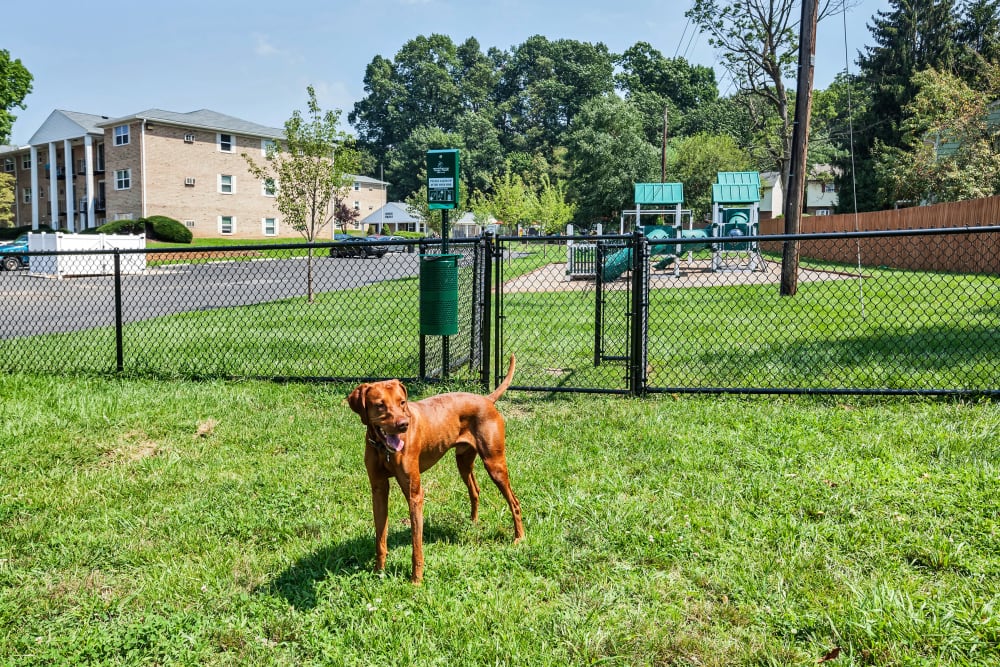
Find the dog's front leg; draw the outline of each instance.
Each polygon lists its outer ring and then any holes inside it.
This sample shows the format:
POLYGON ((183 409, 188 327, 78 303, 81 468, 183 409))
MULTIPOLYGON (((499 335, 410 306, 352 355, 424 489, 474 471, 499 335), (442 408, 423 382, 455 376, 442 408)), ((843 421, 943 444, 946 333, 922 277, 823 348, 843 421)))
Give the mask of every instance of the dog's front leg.
POLYGON ((383 571, 387 555, 388 509, 389 479, 387 475, 376 466, 370 466, 368 470, 372 496, 372 506, 375 529, 375 571, 383 571))
POLYGON ((421 583, 424 569, 423 544, 423 507, 424 495, 420 480, 419 472, 414 472, 409 475, 400 475, 399 482, 400 486, 407 499, 409 505, 412 539, 412 570, 411 581, 416 584, 421 583))

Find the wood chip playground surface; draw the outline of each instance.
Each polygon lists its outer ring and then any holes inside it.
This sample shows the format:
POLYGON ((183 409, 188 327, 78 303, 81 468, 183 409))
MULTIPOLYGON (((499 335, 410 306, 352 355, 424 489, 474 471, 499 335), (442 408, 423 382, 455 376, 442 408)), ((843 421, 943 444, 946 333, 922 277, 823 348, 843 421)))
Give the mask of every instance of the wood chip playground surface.
MULTIPOLYGON (((712 271, 710 259, 681 262, 680 275, 675 277, 672 266, 665 270, 650 269, 650 289, 733 286, 759 284, 780 284, 781 263, 764 260, 761 268, 754 271, 739 269, 712 271)), ((595 278, 570 278, 565 262, 549 264, 505 283, 504 291, 508 293, 528 293, 594 290, 595 278)), ((857 273, 800 269, 799 282, 811 282, 855 279, 859 277, 857 273)), ((629 285, 629 272, 604 285, 606 289, 626 289, 629 285)))

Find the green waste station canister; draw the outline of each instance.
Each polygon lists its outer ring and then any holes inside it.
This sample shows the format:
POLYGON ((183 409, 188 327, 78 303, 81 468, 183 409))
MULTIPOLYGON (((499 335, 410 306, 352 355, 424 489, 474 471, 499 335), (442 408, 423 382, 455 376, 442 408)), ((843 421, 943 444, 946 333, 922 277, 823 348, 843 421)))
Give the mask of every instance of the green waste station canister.
POLYGON ((459 254, 421 254, 420 258, 419 289, 420 334, 446 336, 458 334, 458 262, 459 254))

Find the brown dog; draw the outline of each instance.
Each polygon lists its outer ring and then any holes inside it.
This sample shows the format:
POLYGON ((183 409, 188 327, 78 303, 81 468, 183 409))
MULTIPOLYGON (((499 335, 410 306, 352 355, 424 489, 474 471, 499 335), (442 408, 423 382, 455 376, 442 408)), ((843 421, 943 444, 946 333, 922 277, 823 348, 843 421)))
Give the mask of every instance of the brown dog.
POLYGON ((515 544, 524 537, 520 505, 510 485, 505 454, 505 423, 495 404, 512 382, 516 360, 512 354, 506 378, 489 396, 460 392, 445 393, 408 404, 406 387, 398 380, 360 384, 348 397, 349 404, 367 427, 365 461, 371 487, 375 530, 376 571, 384 569, 387 552, 387 534, 389 479, 394 476, 409 504, 412 535, 412 581, 419 584, 423 575, 423 491, 420 481, 420 474, 432 466, 450 449, 455 448, 459 472, 468 489, 471 506, 471 520, 477 521, 479 489, 472 470, 476 456, 480 456, 487 472, 505 498, 513 515, 515 544))

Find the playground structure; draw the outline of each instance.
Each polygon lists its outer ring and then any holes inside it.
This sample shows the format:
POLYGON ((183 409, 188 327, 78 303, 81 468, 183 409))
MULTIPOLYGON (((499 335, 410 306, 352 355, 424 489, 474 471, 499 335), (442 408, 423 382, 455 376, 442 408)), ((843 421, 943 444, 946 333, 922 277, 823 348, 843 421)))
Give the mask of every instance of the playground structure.
MULTIPOLYGON (((636 183, 634 193, 635 211, 622 211, 620 229, 625 230, 627 217, 634 217, 634 229, 641 229, 650 241, 666 241, 662 243, 655 243, 650 246, 650 255, 664 258, 658 263, 657 268, 664 268, 673 262, 675 278, 680 275, 680 260, 685 250, 681 244, 668 242, 681 237, 686 232, 692 232, 692 211, 682 209, 683 197, 683 183, 636 183), (658 219, 658 223, 643 223, 643 217, 658 219), (643 205, 658 207, 643 209, 643 205), (688 230, 683 229, 686 218, 688 230)), ((608 281, 617 279, 631 265, 631 250, 626 248, 610 254, 606 259, 603 267, 602 279, 608 281)))
MULTIPOLYGON (((710 221, 703 227, 695 227, 691 210, 683 209, 683 183, 635 183, 635 209, 621 212, 620 232, 624 234, 630 220, 634 220, 634 229, 641 230, 650 242, 650 257, 657 259, 653 267, 663 271, 672 265, 674 278, 680 277, 680 265, 685 256, 690 270, 695 252, 708 249, 712 253, 711 272, 764 270, 764 264, 757 241, 739 240, 743 237, 756 237, 759 232, 760 179, 758 172, 717 172, 717 183, 713 184, 712 213, 710 221)), ((599 270, 601 281, 615 281, 632 265, 632 249, 625 247, 571 242, 568 248, 567 269, 570 278, 594 278, 599 270)))
MULTIPOLYGON (((758 172, 717 172, 717 182, 713 187, 711 229, 711 237, 733 239, 757 236, 759 232, 760 179, 758 172)), ((729 241, 713 244, 712 271, 752 271, 764 269, 757 241, 729 241)))

